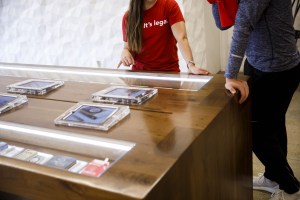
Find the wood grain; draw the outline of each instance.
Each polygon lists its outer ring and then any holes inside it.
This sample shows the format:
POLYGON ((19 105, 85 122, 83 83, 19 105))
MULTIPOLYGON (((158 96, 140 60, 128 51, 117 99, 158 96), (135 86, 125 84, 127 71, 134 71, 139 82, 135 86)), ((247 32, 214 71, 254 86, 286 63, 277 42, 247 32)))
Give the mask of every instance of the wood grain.
MULTIPOLYGON (((99 178, 92 178, 8 158, 1 157, 0 164, 0 191, 11 193, 32 200, 107 200, 164 200, 168 199, 177 200, 197 200, 201 199, 218 200, 252 200, 252 167, 251 136, 249 128, 249 101, 242 105, 237 104, 237 97, 227 96, 224 90, 224 75, 215 75, 213 79, 199 91, 191 91, 160 88, 157 95, 141 106, 131 106, 131 114, 107 132, 54 125, 53 120, 78 101, 90 101, 90 95, 109 85, 93 83, 66 82, 64 86, 43 97, 30 97, 28 104, 16 110, 8 112, 0 116, 1 121, 46 128, 90 136, 135 142, 136 146, 117 162, 104 174, 99 178)), ((21 80, 23 78, 5 77, 0 78, 0 91, 4 92, 6 84, 21 80)), ((80 155, 69 150, 64 150, 62 144, 52 151, 73 155, 80 155)), ((89 150, 82 148, 81 158, 90 159, 89 150)), ((32 148, 44 149, 36 141, 32 144, 23 143, 32 148)), ((21 139, 14 142, 22 143, 21 139)))

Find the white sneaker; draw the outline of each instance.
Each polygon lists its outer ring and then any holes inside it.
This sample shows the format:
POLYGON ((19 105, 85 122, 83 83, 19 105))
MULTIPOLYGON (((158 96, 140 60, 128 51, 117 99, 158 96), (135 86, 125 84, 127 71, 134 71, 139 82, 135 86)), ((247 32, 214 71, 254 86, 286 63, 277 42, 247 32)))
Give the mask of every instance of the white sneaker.
POLYGON ((282 190, 278 189, 278 190, 274 192, 271 196, 270 200, 300 200, 300 192, 298 191, 297 193, 293 194, 288 194, 282 190))
POLYGON ((261 190, 266 191, 270 193, 274 193, 279 189, 279 185, 277 183, 266 178, 264 176, 262 173, 259 173, 258 176, 254 176, 253 179, 253 189, 257 190, 261 190))

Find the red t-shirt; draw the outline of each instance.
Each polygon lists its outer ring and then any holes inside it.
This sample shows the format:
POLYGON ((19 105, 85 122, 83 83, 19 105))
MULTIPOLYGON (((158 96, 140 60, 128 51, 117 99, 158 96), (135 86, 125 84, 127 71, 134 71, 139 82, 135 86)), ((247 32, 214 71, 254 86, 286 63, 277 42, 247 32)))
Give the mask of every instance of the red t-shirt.
MULTIPOLYGON (((178 60, 177 45, 176 47, 177 42, 175 38, 172 33, 171 26, 176 23, 184 20, 183 16, 177 3, 175 0, 158 0, 153 7, 149 9, 144 11, 143 25, 142 48, 141 52, 135 55, 135 65, 133 65, 132 70, 144 70, 167 71, 173 71, 180 72, 178 60)), ((126 21, 127 13, 125 13, 122 24, 123 36, 124 42, 127 42, 126 33, 126 21)))

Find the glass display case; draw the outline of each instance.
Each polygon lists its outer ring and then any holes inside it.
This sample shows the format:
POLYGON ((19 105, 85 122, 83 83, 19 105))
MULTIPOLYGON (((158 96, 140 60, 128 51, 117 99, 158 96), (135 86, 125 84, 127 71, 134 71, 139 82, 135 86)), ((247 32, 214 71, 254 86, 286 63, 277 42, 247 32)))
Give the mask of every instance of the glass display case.
POLYGON ((135 146, 135 143, 111 139, 73 133, 19 124, 0 121, 0 156, 8 157, 12 159, 16 159, 37 164, 59 169, 71 172, 95 177, 99 177, 104 172, 111 166, 120 159, 135 146))

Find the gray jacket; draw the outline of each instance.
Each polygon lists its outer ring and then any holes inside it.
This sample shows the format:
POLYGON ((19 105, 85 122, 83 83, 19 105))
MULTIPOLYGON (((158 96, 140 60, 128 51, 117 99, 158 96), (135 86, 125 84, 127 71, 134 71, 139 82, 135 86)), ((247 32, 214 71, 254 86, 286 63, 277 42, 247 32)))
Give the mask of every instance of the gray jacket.
POLYGON ((289 0, 240 0, 239 7, 236 17, 227 68, 225 72, 225 77, 230 78, 236 78, 240 68, 245 52, 248 62, 257 69, 264 72, 278 72, 290 69, 296 66, 300 61, 300 59, 296 44, 295 35, 295 31, 293 27, 293 21, 291 1, 289 0))

